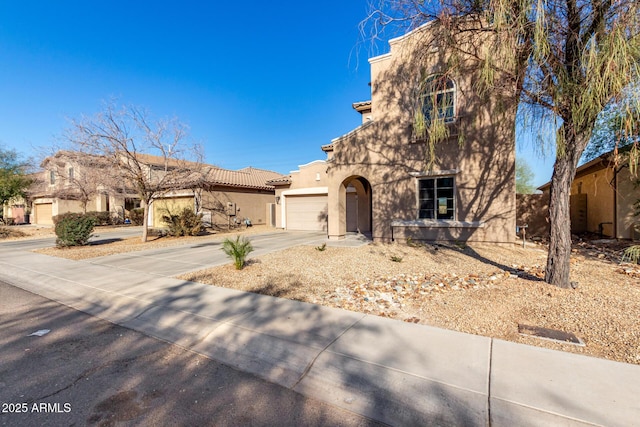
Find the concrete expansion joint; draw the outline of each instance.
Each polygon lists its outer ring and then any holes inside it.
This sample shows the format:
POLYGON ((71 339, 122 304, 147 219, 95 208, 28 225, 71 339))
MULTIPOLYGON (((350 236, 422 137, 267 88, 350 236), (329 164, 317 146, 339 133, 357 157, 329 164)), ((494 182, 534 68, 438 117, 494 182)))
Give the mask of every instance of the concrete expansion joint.
POLYGON ((489 352, 488 357, 488 361, 487 394, 487 421, 486 425, 491 427, 492 423, 491 412, 491 381, 492 371, 493 353, 493 349, 494 339, 490 338, 489 352))
POLYGON ((305 369, 298 380, 292 385, 291 389, 294 390, 298 385, 307 375, 310 371, 318 358, 331 346, 347 332, 353 328, 357 324, 361 322, 361 320, 367 315, 362 315, 359 319, 354 322, 348 327, 346 328, 322 349, 318 352, 305 369))

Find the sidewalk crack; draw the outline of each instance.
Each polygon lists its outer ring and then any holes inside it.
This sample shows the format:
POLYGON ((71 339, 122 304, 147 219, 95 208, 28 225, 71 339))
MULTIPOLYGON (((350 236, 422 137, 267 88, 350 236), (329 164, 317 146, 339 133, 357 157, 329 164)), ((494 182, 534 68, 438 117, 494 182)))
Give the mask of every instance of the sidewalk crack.
POLYGON ((308 365, 303 372, 300 377, 291 387, 293 391, 298 385, 307 375, 310 371, 321 354, 322 354, 339 339, 347 332, 350 330, 363 319, 367 315, 363 315, 361 317, 344 330, 329 343, 320 351, 316 355, 308 365))

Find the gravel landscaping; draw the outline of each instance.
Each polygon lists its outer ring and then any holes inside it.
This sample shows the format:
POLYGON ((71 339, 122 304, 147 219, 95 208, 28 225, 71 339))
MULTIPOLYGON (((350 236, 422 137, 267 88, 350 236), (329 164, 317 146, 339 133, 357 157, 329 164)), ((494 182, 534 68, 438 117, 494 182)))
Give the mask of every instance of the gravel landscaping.
MULTIPOLYGON (((511 247, 436 245, 374 244, 355 248, 300 246, 254 258, 250 254, 248 264, 243 270, 235 270, 232 264, 182 275, 181 279, 339 308, 554 349, 584 354, 627 363, 640 364, 640 269, 639 265, 619 264, 621 251, 628 243, 603 243, 575 242, 573 251, 571 280, 577 283, 576 289, 560 289, 543 283, 546 254, 545 246, 530 244, 525 248, 517 245, 511 247), (519 334, 518 325, 548 328, 574 334, 583 342, 583 346, 562 343, 519 334)), ((84 247, 63 249, 49 248, 37 252, 74 259, 83 259, 105 255, 222 238, 240 232, 249 234, 274 230, 264 226, 229 233, 183 238, 152 238, 143 245, 138 237, 84 247)))
POLYGON ((521 247, 467 247, 426 245, 417 247, 395 244, 372 244, 358 248, 327 247, 323 252, 311 246, 297 247, 251 259, 243 270, 238 271, 229 265, 183 275, 179 278, 225 287, 393 318, 522 343, 578 353, 629 363, 640 364, 640 269, 636 266, 618 264, 619 251, 604 252, 588 247, 577 247, 572 258, 572 280, 578 283, 576 289, 560 289, 542 282, 547 254, 543 246, 521 247), (584 342, 584 347, 518 334, 518 324, 552 329, 573 333, 584 342))

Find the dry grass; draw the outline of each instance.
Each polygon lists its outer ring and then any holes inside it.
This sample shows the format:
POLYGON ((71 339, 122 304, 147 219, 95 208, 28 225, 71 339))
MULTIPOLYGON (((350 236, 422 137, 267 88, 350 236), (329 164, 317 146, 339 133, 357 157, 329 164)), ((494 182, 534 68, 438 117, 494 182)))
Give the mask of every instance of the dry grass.
POLYGON ((455 247, 410 247, 403 245, 375 244, 359 248, 341 248, 329 247, 323 252, 310 247, 298 247, 252 259, 246 268, 238 272, 230 265, 182 275, 182 279, 340 308, 517 342, 590 355, 640 365, 640 269, 631 265, 622 266, 580 250, 572 258, 572 280, 578 282, 577 290, 560 289, 542 282, 546 253, 542 248, 477 247, 460 249, 455 247), (574 333, 585 342, 584 347, 543 340, 518 334, 518 324, 550 328, 574 333))
POLYGON ((54 237, 55 235, 52 227, 25 226, 26 225, 16 225, 14 226, 0 226, 0 241, 7 241, 49 237, 54 237))

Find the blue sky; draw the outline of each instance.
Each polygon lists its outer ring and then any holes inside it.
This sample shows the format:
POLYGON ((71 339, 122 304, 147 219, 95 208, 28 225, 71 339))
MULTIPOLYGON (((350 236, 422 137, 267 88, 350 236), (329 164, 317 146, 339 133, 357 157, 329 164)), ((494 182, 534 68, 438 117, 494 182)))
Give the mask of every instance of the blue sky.
MULTIPOLYGON (((86 2, 64 0, 60 2, 40 1, 0 2, 0 145, 18 150, 28 156, 33 154, 35 148, 55 144, 69 124, 68 119, 96 113, 110 99, 147 108, 156 118, 176 116, 190 126, 190 139, 205 146, 207 162, 231 169, 253 166, 285 173, 313 160, 325 158, 320 146, 358 126, 361 118, 350 106, 354 102, 370 99, 368 59, 370 46, 362 44, 357 25, 367 14, 367 0, 308 2, 260 2, 249 0, 242 2, 132 2, 128 1, 86 2)), ((526 136, 519 138, 517 155, 526 159, 536 174, 535 184, 540 185, 551 178, 552 155, 543 161, 526 136)))

